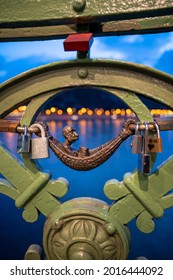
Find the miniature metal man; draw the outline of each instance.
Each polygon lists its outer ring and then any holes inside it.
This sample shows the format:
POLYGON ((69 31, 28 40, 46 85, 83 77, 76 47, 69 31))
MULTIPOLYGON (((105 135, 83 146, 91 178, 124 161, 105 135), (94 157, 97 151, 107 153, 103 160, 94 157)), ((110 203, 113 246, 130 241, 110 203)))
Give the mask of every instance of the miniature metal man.
POLYGON ((69 153, 72 153, 73 156, 81 156, 79 157, 85 156, 89 156, 89 149, 85 147, 80 147, 79 150, 75 150, 71 148, 71 145, 80 138, 79 137, 79 136, 74 128, 70 126, 65 126, 63 129, 62 133, 65 139, 65 142, 63 144, 64 149, 69 153))

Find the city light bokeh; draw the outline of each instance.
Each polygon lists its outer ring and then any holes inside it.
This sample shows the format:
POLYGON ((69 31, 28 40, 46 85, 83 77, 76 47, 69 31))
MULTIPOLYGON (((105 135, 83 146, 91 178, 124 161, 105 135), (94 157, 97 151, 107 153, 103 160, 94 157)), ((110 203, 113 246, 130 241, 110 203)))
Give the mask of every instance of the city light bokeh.
MULTIPOLYGON (((77 110, 76 108, 69 107, 63 110, 59 108, 55 107, 50 107, 41 112, 41 114, 47 116, 52 115, 65 116, 75 116, 79 117, 83 116, 88 117, 98 117, 96 118, 103 117, 109 117, 107 118, 114 117, 123 116, 128 117, 135 116, 135 113, 129 108, 125 109, 121 108, 113 108, 109 110, 107 109, 99 108, 95 108, 93 111, 91 108, 87 108, 83 107, 77 110)), ((153 116, 162 117, 173 116, 173 111, 168 109, 150 109, 151 115, 153 116)), ((10 117, 17 116, 21 116, 25 111, 27 107, 28 106, 21 106, 11 112, 10 117)))

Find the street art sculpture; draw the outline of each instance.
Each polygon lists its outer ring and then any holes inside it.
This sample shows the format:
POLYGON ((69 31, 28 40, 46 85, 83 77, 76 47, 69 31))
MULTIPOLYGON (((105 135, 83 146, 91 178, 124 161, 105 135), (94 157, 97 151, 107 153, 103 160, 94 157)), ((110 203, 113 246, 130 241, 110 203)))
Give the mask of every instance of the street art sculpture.
POLYGON ((56 140, 49 132, 48 127, 42 124, 45 128, 45 133, 49 140, 49 145, 52 150, 59 159, 66 165, 73 169, 78 170, 87 171, 85 170, 90 170, 97 167, 109 159, 118 148, 122 142, 130 136, 133 132, 129 128, 129 124, 135 124, 135 120, 131 119, 124 123, 123 127, 118 136, 104 144, 98 147, 91 150, 85 147, 81 147, 78 151, 71 148, 71 146, 79 137, 75 130, 70 126, 65 127, 63 130, 63 134, 66 140, 63 144, 56 140))
MULTIPOLYGON (((148 146, 148 139, 156 130, 153 118, 148 109, 139 98, 138 95, 145 96, 173 109, 172 93, 173 89, 173 77, 164 73, 144 66, 131 63, 116 61, 94 60, 89 58, 90 41, 81 42, 81 34, 105 35, 110 34, 119 35, 169 31, 173 29, 172 11, 173 7, 172 1, 134 1, 107 1, 105 6, 102 0, 64 1, 60 3, 54 0, 26 1, 13 1, 14 8, 9 1, 1 0, 0 21, 0 41, 7 41, 64 38, 68 35, 78 34, 77 41, 74 47, 77 52, 77 59, 73 61, 58 62, 33 69, 6 82, 0 86, 0 131, 22 134, 26 126, 30 134, 36 133, 39 138, 40 129, 36 119, 44 103, 64 90, 70 88, 83 87, 100 88, 120 98, 132 109, 136 116, 132 121, 125 123, 118 137, 93 152, 84 147, 78 151, 76 166, 72 162, 72 168, 88 170, 98 165, 98 150, 105 161, 119 144, 130 135, 134 134, 137 124, 144 140, 145 150, 140 150, 142 169, 138 168, 131 174, 125 175, 122 182, 112 179, 104 183, 104 193, 113 203, 109 206, 103 201, 91 198, 78 198, 61 203, 57 200, 68 192, 68 181, 60 177, 55 180, 51 180, 51 175, 40 171, 36 161, 32 160, 28 153, 22 153, 21 163, 2 143, 0 147, 0 172, 5 179, 0 179, 0 193, 8 196, 14 200, 17 208, 23 208, 23 218, 30 223, 37 221, 40 212, 46 217, 43 233, 43 247, 47 259, 127 259, 130 251, 130 233, 128 229, 128 223, 136 217, 136 226, 144 233, 152 232, 155 226, 153 218, 162 218, 165 209, 173 206, 173 195, 167 193, 173 189, 173 158, 168 159, 155 173, 149 173, 160 149, 152 151, 154 141, 148 146), (27 108, 20 122, 11 122, 4 119, 14 108, 27 103, 27 108), (88 160, 92 158, 92 154, 96 156, 91 164, 88 160), (112 151, 110 150, 111 144, 115 145, 112 151)), ((58 150, 60 143, 50 136, 48 141, 50 147, 64 163, 70 166, 71 151, 69 142, 61 145, 60 151, 58 150), (68 156, 63 159, 62 148, 67 150, 67 145, 69 150, 64 154, 68 156)), ((33 246, 25 255, 26 259, 40 259, 40 253, 38 248, 33 246)), ((173 121, 165 122, 158 122, 160 130, 173 129, 173 121)), ((68 139, 66 135, 69 128, 65 128, 64 135, 68 139)), ((47 131, 43 124, 46 138, 47 131)))

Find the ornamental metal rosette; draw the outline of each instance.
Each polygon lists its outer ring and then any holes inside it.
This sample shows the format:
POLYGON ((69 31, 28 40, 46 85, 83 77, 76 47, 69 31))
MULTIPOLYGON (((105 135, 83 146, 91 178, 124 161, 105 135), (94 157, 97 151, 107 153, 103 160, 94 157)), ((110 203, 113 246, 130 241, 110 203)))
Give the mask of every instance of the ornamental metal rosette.
POLYGON ((109 209, 107 204, 100 200, 89 198, 78 198, 64 203, 61 208, 50 216, 45 223, 44 234, 43 238, 46 255, 49 259, 89 259, 87 260, 96 259, 126 259, 129 251, 129 233, 127 228, 110 217, 108 209, 109 209))

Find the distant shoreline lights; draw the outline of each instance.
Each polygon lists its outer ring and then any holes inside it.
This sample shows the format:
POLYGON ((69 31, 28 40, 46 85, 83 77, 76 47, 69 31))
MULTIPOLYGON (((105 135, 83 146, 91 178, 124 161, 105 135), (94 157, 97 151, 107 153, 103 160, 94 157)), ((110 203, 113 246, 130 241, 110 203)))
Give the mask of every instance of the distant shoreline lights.
MULTIPOLYGON (((103 116, 107 117, 114 116, 127 116, 125 117, 135 116, 135 114, 130 108, 126 109, 114 108, 107 110, 109 109, 104 110, 103 108, 98 108, 92 109, 83 107, 77 110, 76 108, 69 107, 63 110, 59 108, 55 107, 51 107, 41 112, 41 114, 47 116, 51 115, 55 115, 55 114, 60 116, 64 115, 75 116, 81 117, 79 116, 92 116, 99 117, 103 116)), ((151 109, 150 111, 153 116, 173 116, 173 112, 172 110, 162 109, 151 109)), ((19 115, 24 113, 27 107, 28 106, 20 106, 9 115, 14 116, 19 115)))

